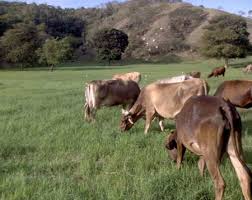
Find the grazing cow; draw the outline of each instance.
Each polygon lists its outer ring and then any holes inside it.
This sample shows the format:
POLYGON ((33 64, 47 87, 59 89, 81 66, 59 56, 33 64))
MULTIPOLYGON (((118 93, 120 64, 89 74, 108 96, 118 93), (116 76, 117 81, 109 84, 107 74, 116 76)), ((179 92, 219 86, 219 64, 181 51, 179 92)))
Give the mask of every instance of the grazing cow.
POLYGON ((108 106, 108 107, 112 106, 121 105, 124 107, 128 104, 128 109, 132 107, 132 106, 136 100, 140 92, 140 89, 137 83, 133 81, 111 80, 94 80, 87 84, 87 85, 85 89, 85 96, 86 102, 84 106, 85 119, 89 121, 90 120, 94 119, 95 111, 102 106, 108 106))
POLYGON ((224 77, 226 68, 222 66, 221 67, 217 67, 212 70, 212 71, 208 76, 208 78, 213 77, 211 76, 217 77, 221 75, 224 77))
POLYGON ((182 82, 189 79, 192 79, 193 77, 189 75, 179 75, 181 76, 170 77, 172 78, 162 79, 155 82, 158 83, 163 84, 170 83, 175 83, 182 82))
POLYGON ((242 69, 243 72, 246 73, 251 73, 252 71, 252 64, 248 64, 250 65, 247 65, 247 67, 242 69))
POLYGON ((129 72, 131 73, 119 74, 114 75, 112 79, 119 80, 117 79, 126 80, 124 81, 130 80, 134 81, 138 83, 141 81, 141 74, 138 72, 129 72))
POLYGON ((252 186, 252 174, 250 170, 246 165, 244 160, 241 139, 241 120, 239 114, 231 103, 225 101, 219 97, 209 96, 201 96, 199 97, 191 97, 184 105, 181 111, 176 117, 176 131, 171 134, 168 139, 166 145, 167 151, 174 150, 170 153, 173 159, 177 161, 177 167, 180 168, 186 148, 200 157, 198 164, 200 170, 200 174, 203 175, 205 166, 205 164, 214 182, 215 190, 215 200, 221 200, 224 192, 225 184, 219 168, 222 158, 226 151, 235 170, 239 180, 245 200, 251 200, 252 198, 251 194, 252 186))
POLYGON ((193 72, 189 72, 188 75, 193 77, 194 78, 200 78, 201 74, 201 72, 195 71, 191 71, 193 72))
MULTIPOLYGON (((124 112, 121 121, 120 127, 122 131, 129 130, 137 120, 145 116, 146 116, 145 129, 144 133, 147 134, 149 128, 152 120, 156 116, 160 119, 167 118, 171 119, 175 117, 177 113, 179 113, 184 104, 186 100, 192 96, 197 95, 206 95, 209 90, 208 84, 203 80, 194 78, 177 83, 170 83, 162 84, 154 82, 154 83, 148 85, 142 89, 137 100, 130 110, 126 112, 124 112)), ((160 125, 162 132, 163 130, 162 121, 160 121, 160 125)))
POLYGON ((252 81, 248 80, 231 80, 229 81, 224 81, 224 82, 220 84, 215 93, 214 96, 218 96, 230 101, 231 103, 237 107, 244 108, 248 108, 252 107, 252 81))

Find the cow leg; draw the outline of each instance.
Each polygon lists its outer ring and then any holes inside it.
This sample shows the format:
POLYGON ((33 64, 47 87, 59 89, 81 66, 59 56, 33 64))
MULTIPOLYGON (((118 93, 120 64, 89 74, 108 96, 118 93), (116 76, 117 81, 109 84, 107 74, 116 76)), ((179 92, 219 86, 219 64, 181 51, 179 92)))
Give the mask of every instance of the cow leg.
POLYGON ((160 116, 158 116, 159 125, 162 132, 164 131, 163 120, 163 119, 165 119, 160 116))
POLYGON ((151 110, 153 111, 146 111, 146 115, 145 128, 144 134, 147 134, 152 120, 153 120, 155 114, 155 110, 151 110))
POLYGON ((177 141, 177 168, 179 169, 183 160, 184 154, 185 154, 185 150, 186 150, 183 144, 179 141, 177 141))
POLYGON ((238 158, 239 155, 236 155, 232 142, 229 142, 228 147, 228 153, 232 164, 238 177, 242 191, 243 195, 245 200, 251 200, 252 198, 252 176, 251 172, 246 165, 243 160, 242 157, 238 158))
POLYGON ((204 159, 206 162, 207 167, 211 177, 214 183, 215 189, 215 200, 222 200, 225 188, 225 183, 222 176, 220 172, 219 165, 219 163, 210 155, 209 154, 208 159, 204 159))
POLYGON ((198 166, 200 173, 201 176, 205 175, 204 174, 205 165, 205 161, 203 157, 201 156, 198 162, 198 166))

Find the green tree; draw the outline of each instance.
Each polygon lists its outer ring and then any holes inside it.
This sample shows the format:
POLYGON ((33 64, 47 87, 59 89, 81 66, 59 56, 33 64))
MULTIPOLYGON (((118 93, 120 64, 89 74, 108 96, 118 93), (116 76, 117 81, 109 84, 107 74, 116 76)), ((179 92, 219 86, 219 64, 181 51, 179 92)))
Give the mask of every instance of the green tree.
POLYGON ((120 60, 123 52, 124 52, 128 45, 128 35, 123 32, 119 30, 115 29, 103 29, 97 32, 96 32, 93 38, 93 43, 95 48, 97 52, 97 55, 100 60, 107 60, 109 64, 113 60, 120 60))
POLYGON ((64 38, 60 40, 56 39, 47 39, 42 48, 38 49, 37 51, 37 55, 40 57, 39 62, 42 63, 47 64, 49 67, 50 65, 50 70, 53 71, 55 65, 66 61, 71 59, 73 55, 73 50, 71 47, 71 45, 68 38, 64 38))
POLYGON ((247 25, 245 19, 239 16, 228 14, 224 14, 215 17, 209 21, 209 25, 206 26, 202 38, 202 42, 201 53, 205 56, 211 58, 224 59, 225 63, 225 67, 228 67, 228 60, 231 58, 241 58, 246 57, 250 45, 248 36, 249 36, 247 29, 247 25))
POLYGON ((37 62, 37 56, 33 52, 41 45, 42 41, 40 37, 40 32, 37 28, 33 23, 25 24, 27 23, 19 23, 14 26, 14 28, 7 30, 1 38, 0 42, 3 50, 3 55, 4 59, 8 62, 13 63, 20 65, 20 66, 22 70, 25 65, 29 66, 33 66, 32 65, 37 62))

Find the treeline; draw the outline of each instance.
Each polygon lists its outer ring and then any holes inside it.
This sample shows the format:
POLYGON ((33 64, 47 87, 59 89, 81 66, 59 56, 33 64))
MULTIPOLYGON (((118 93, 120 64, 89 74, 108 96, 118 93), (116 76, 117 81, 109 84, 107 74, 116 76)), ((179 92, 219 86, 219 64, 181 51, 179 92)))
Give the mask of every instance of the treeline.
POLYGON ((145 60, 160 59, 182 53, 195 54, 200 54, 207 57, 224 58, 227 62, 229 58, 245 57, 252 48, 249 42, 249 34, 247 24, 245 18, 221 12, 215 15, 209 23, 214 27, 198 27, 208 20, 209 11, 199 7, 195 7, 180 0, 130 0, 122 3, 115 2, 110 2, 97 8, 64 9, 43 4, 39 5, 13 2, 0 2, 0 66, 18 67, 50 66, 52 71, 54 66, 62 62, 97 58, 95 59, 104 60, 108 63, 113 60, 119 60, 122 58, 129 58, 145 60), (171 3, 180 3, 175 5, 171 3), (193 43, 189 42, 194 39, 193 43))
MULTIPOLYGON (((102 52, 107 52, 107 49, 97 50, 97 43, 93 41, 93 36, 98 35, 95 33, 101 29, 100 22, 105 19, 109 19, 122 8, 127 7, 128 4, 136 8, 142 5, 157 3, 166 3, 183 2, 180 0, 131 0, 124 3, 120 3, 113 1, 95 8, 63 9, 59 7, 55 7, 44 4, 29 4, 17 2, 10 2, 0 1, 0 66, 20 67, 45 66, 43 65, 53 66, 61 62, 72 60, 74 61, 84 56, 88 58, 100 58, 105 56, 96 54, 102 52)), ((115 58, 121 58, 121 53, 125 52, 124 49, 118 53, 113 53, 119 50, 114 50, 110 55, 104 57, 115 58)), ((110 23, 101 28, 113 27, 110 23)))
POLYGON ((59 61, 72 59, 74 55, 74 51, 79 48, 83 47, 85 40, 86 23, 82 18, 75 16, 74 10, 70 9, 62 9, 58 7, 56 8, 51 6, 21 3, 0 2, 0 56, 1 62, 6 62, 16 64, 22 67, 27 66, 33 66, 37 64, 46 64, 50 65, 55 64, 55 60, 59 61), (52 53, 54 51, 54 58, 56 54, 60 54, 60 58, 52 60, 48 54, 52 53))

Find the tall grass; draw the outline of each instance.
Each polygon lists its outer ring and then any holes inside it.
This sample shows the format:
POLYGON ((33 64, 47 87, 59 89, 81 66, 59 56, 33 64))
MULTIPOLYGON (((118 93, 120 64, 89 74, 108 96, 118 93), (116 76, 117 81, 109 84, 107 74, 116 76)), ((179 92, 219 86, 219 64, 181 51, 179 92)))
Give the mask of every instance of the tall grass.
MULTIPOLYGON (((164 147, 164 140, 168 131, 174 128, 174 122, 166 120, 166 133, 160 133, 157 122, 153 122, 148 136, 143 135, 144 120, 140 121, 127 133, 119 132, 120 108, 105 108, 98 111, 96 122, 90 124, 83 121, 83 90, 84 82, 94 79, 109 79, 112 74, 138 70, 143 75, 141 87, 157 79, 177 75, 194 70, 201 71, 204 77, 219 63, 210 61, 201 62, 197 61, 177 64, 161 65, 138 65, 105 67, 84 66, 60 68, 54 72, 50 72, 41 70, 20 72, 14 71, 0 71, 0 199, 107 199, 111 200, 128 199, 144 199, 155 200, 159 199, 198 200, 214 199, 213 185, 208 173, 202 178, 199 174, 197 167, 197 157, 187 151, 181 170, 177 170, 175 164, 169 159, 164 147)), ((225 193, 225 200, 231 200, 242 199, 241 191, 235 174, 229 160, 224 159, 221 169, 227 185, 225 193)), ((241 110, 244 136, 243 141, 248 165, 252 168, 252 111, 241 110)), ((214 78, 209 80, 212 94, 221 81, 228 79, 251 79, 251 75, 246 75, 242 73, 240 68, 229 68, 225 78, 214 78)), ((236 63, 241 64, 245 60, 240 60, 236 63)), ((252 61, 251 57, 247 61, 252 61)))

